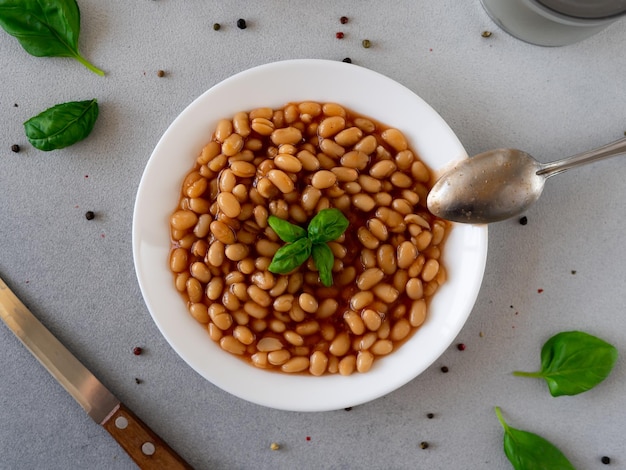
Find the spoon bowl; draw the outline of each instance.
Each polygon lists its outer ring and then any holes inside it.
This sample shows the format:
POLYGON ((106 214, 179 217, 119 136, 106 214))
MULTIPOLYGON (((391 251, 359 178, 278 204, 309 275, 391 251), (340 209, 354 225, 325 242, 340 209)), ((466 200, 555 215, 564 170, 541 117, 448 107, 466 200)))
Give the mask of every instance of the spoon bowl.
POLYGON ((593 150, 550 163, 542 164, 527 153, 517 149, 498 149, 485 152, 458 162, 441 176, 429 193, 427 200, 428 209, 436 216, 455 222, 476 224, 496 222, 519 215, 528 209, 541 195, 547 178, 577 166, 626 153, 626 137, 593 150))

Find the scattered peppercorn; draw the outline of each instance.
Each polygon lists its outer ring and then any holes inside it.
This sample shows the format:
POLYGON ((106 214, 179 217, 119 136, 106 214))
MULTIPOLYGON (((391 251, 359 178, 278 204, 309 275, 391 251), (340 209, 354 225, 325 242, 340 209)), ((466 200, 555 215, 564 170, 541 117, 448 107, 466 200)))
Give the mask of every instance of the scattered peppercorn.
POLYGON ((433 413, 429 413, 426 415, 428 419, 432 419, 434 418, 434 414, 433 413))
POLYGON ((577 271, 576 270, 572 270, 571 273, 572 275, 576 275, 577 271))
POLYGON ((16 144, 14 144, 11 146, 11 150, 16 153, 18 153, 20 150, 20 146, 16 144))
MULTIPOLYGON (((18 107, 18 104, 16 103, 15 102, 14 107, 18 107)), ((625 132, 625 134, 626 134, 626 133, 625 132)))
POLYGON ((492 33, 489 31, 483 31, 481 35, 483 36, 481 37, 487 38, 491 37, 492 33))
POLYGON ((343 410, 347 411, 351 411, 352 409, 352 407, 348 407, 343 410))
POLYGON ((85 214, 85 218, 88 220, 93 220, 95 217, 95 213, 92 211, 87 211, 85 214))
POLYGON ((460 351, 462 351, 466 349, 466 345, 464 343, 460 343, 457 345, 457 349, 460 351))
POLYGON ((445 373, 449 372, 449 368, 447 366, 443 366, 442 368, 441 366, 441 372, 445 373))
POLYGON ((345 59, 344 57, 343 62, 348 63, 352 63, 352 60, 348 57, 346 58, 345 59))
POLYGON ((345 24, 348 23, 348 17, 344 16, 343 15, 340 19, 341 24, 345 24))
POLYGON ((136 355, 141 355, 143 351, 144 350, 140 347, 135 347, 133 350, 133 354, 136 355))
POLYGON ((219 23, 214 23, 213 26, 213 30, 217 31, 220 30, 221 26, 219 23))
POLYGON ((520 226, 521 225, 527 225, 528 221, 528 218, 525 216, 524 216, 519 219, 520 226))
POLYGON ((601 462, 606 465, 610 464, 611 460, 608 456, 604 456, 601 458, 601 462))
POLYGON ((371 44, 370 40, 366 39, 365 38, 362 42, 362 46, 365 48, 370 48, 371 46, 371 44))
POLYGON ((270 444, 270 449, 274 451, 278 450, 280 449, 280 445, 278 443, 274 442, 270 444))
POLYGON ((143 381, 141 379, 137 378, 135 378, 135 383, 137 384, 141 384, 143 381))
POLYGON ((163 70, 158 70, 157 72, 157 76, 160 77, 164 77, 165 73, 163 70))
POLYGON ((421 449, 427 449, 429 446, 428 442, 424 441, 421 441, 419 445, 421 449))
POLYGON ((336 34, 336 38, 339 39, 343 39, 344 37, 344 33, 342 32, 337 32, 336 34))
POLYGON ((245 20, 240 18, 241 19, 238 19, 236 24, 239 29, 246 29, 247 27, 246 21, 245 20))

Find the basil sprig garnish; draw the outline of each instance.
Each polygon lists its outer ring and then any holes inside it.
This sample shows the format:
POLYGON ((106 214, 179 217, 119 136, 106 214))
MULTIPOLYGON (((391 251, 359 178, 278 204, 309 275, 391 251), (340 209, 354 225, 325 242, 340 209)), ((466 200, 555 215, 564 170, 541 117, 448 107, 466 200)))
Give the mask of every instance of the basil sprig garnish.
POLYGON ((603 340, 589 334, 578 331, 569 331, 560 333, 550 338, 541 349, 541 369, 536 372, 526 372, 516 371, 512 374, 517 376, 542 378, 547 382, 551 396, 575 395, 586 391, 594 387, 604 380, 610 373, 618 357, 618 352, 616 348, 603 340))
POLYGON ((46 151, 63 148, 73 144, 87 137, 92 130, 99 113, 97 99, 92 100, 69 102, 56 105, 31 118, 24 123, 25 132, 29 141, 35 148, 46 151))
POLYGON ((505 453, 515 470, 574 470, 573 466, 561 451, 555 446, 544 438, 536 434, 511 427, 505 422, 499 407, 495 407, 495 412, 504 430, 503 444, 505 453))
POLYGON ((26 51, 33 56, 42 57, 67 57, 74 58, 95 73, 102 76, 104 72, 87 61, 78 51, 78 41, 80 30, 80 12, 76 0, 0 0, 0 26, 9 34, 15 37, 26 51))
POLYGON ((335 208, 322 209, 310 222, 306 231, 301 227, 273 215, 268 217, 268 224, 286 244, 276 252, 268 268, 269 271, 278 274, 287 274, 308 260, 312 256, 322 284, 328 287, 333 284, 332 271, 334 260, 334 256, 327 242, 334 240, 341 236, 350 224, 341 211, 335 208))

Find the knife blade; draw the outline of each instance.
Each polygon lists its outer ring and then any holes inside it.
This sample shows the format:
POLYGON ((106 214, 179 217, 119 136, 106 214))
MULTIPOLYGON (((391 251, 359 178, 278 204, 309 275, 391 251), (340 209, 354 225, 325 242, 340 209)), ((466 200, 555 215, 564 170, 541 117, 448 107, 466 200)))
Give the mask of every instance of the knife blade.
POLYGON ((35 357, 80 405, 95 422, 103 426, 141 469, 193 469, 185 461, 127 407, 118 399, 28 310, 0 277, 0 318, 35 357))

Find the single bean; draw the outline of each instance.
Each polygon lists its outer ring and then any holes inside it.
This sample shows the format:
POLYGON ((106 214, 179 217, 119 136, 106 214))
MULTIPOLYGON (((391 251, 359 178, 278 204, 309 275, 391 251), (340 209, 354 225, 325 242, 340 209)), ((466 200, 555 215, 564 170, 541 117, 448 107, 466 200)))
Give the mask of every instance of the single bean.
POLYGON ((170 218, 170 223, 172 228, 183 231, 191 228, 195 226, 199 217, 193 212, 189 210, 179 210, 174 213, 170 218))
POLYGON ((271 133, 271 140, 275 145, 290 144, 294 145, 298 143, 302 140, 302 133, 298 128, 294 127, 288 127, 284 128, 276 129, 271 133))
POLYGON ((254 164, 244 161, 233 161, 230 165, 230 169, 237 177, 244 178, 249 178, 255 176, 256 172, 256 168, 254 164))
POLYGON ((322 120, 319 125, 317 130, 318 134, 321 138, 327 138, 337 134, 345 128, 346 123, 344 118, 340 115, 333 115, 322 120))
POLYGON ((248 246, 242 243, 237 243, 230 245, 225 246, 225 254, 227 258, 233 261, 240 261, 247 257, 249 253, 249 249, 248 246))
POLYGON ((338 371, 341 375, 346 376, 350 375, 355 371, 356 367, 356 355, 349 355, 342 358, 339 362, 338 371))
POLYGON ((359 311, 366 307, 372 303, 374 299, 374 294, 370 291, 360 291, 352 296, 350 300, 350 308, 355 311, 359 311))
POLYGON ((296 157, 292 155, 284 153, 281 153, 275 157, 274 160, 275 165, 280 169, 284 171, 295 173, 301 171, 303 166, 300 160, 296 157))
POLYGON ((283 193, 289 193, 293 191, 295 187, 294 183, 290 177, 282 170, 273 169, 268 172, 267 178, 283 193))
POLYGON ((231 121, 226 119, 221 119, 218 123, 214 135, 216 141, 222 143, 231 135, 233 130, 233 126, 231 121))
POLYGON ((271 297, 268 292, 262 289, 256 285, 254 284, 248 286, 247 293, 250 299, 257 304, 263 307, 269 307, 273 303, 273 299, 271 297))
POLYGON ((396 171, 397 167, 395 163, 391 160, 381 160, 372 165, 369 171, 369 175, 375 178, 380 179, 388 178, 396 171))
POLYGON ((364 247, 371 249, 376 249, 379 245, 380 242, 366 227, 360 226, 357 231, 357 235, 358 239, 364 247))
POLYGON ((376 125, 370 120, 366 118, 358 117, 353 120, 355 121, 354 122, 355 126, 359 127, 362 131, 368 134, 369 134, 373 133, 376 129, 376 125))
POLYGON ((382 323, 382 318, 378 312, 372 309, 364 309, 361 315, 364 324, 368 330, 373 331, 377 331, 380 327, 382 323))
POLYGON ((267 336, 260 339, 257 343, 257 350, 264 352, 268 352, 275 351, 279 350, 283 348, 283 344, 280 339, 271 336, 267 336))
POLYGON ((252 301, 247 301, 249 302, 245 302, 243 307, 246 313, 253 317, 257 319, 264 319, 269 313, 268 309, 252 301))
POLYGON ((374 355, 369 351, 361 351, 357 354, 356 363, 356 369, 359 373, 363 373, 368 372, 371 368, 373 364, 374 360, 374 355))
POLYGON ((328 358, 324 352, 320 351, 314 351, 310 357, 309 361, 310 361, 309 371, 312 375, 317 376, 322 376, 327 369, 328 363, 328 358))
POLYGON ((397 266, 396 255, 396 251, 392 245, 388 244, 384 244, 379 247, 376 253, 376 257, 378 266, 383 272, 386 275, 392 275, 396 272, 397 266))
POLYGON ((325 155, 330 157, 333 159, 341 158, 340 157, 345 154, 345 148, 340 145, 332 139, 323 139, 319 145, 321 150, 325 155))
POLYGON ((359 314, 354 311, 350 310, 343 314, 345 315, 342 317, 354 335, 362 335, 365 331, 365 325, 359 314))
POLYGON ((291 354, 287 350, 281 349, 282 350, 272 351, 268 353, 268 361, 270 364, 278 366, 284 364, 291 358, 291 354))
POLYGON ((420 299, 418 300, 414 300, 411 306, 409 313, 409 321, 412 327, 417 327, 423 324, 425 320, 426 314, 426 303, 424 299, 420 299))
POLYGON ((423 289, 423 285, 421 280, 417 278, 410 278, 406 284, 406 294, 410 299, 415 300, 421 299, 424 295, 423 289))
POLYGON ((228 335, 220 338, 220 346, 225 350, 230 353, 237 355, 243 355, 246 349, 246 345, 245 345, 232 336, 228 335))
POLYGON ((433 280, 436 276, 439 270, 439 262, 434 259, 428 259, 425 263, 421 273, 422 280, 425 282, 429 282, 433 280))
POLYGON ((238 200, 232 193, 223 192, 218 195, 217 200, 220 210, 228 217, 233 218, 237 218, 241 211, 241 206, 238 200))
POLYGON ((408 144, 404 135, 398 129, 390 128, 385 130, 381 134, 381 136, 384 141, 398 152, 408 149, 408 144))
POLYGON ((297 356, 290 359, 281 366, 281 371, 288 373, 294 373, 301 372, 309 368, 310 364, 310 361, 308 357, 301 356, 297 356))
POLYGON ((368 230, 377 238, 381 241, 387 240, 389 236, 389 232, 387 226, 378 218, 374 217, 369 219, 366 223, 368 230))
POLYGON ((358 182, 363 190, 369 193, 379 193, 382 189, 382 183, 380 180, 368 175, 362 174, 358 177, 358 182))
POLYGON ((362 272, 357 279, 356 283, 358 288, 362 291, 368 291, 381 281, 384 277, 384 273, 381 269, 376 267, 372 267, 362 272))
POLYGON ((255 339, 254 333, 247 327, 242 325, 237 325, 233 330, 233 337, 243 344, 245 345, 249 345, 253 343, 255 339))
POLYGON ((271 135, 274 131, 275 126, 273 122, 269 118, 259 117, 254 117, 251 122, 251 127, 254 131, 263 136, 267 136, 271 135))
POLYGON ((408 336, 411 331, 411 326, 408 320, 403 318, 397 321, 394 325, 391 330, 390 337, 391 340, 396 342, 404 340, 408 336))
POLYGON ((200 261, 192 263, 190 270, 193 277, 197 279, 201 282, 205 284, 209 282, 212 276, 210 271, 207 265, 200 261))
POLYGON ((223 154, 230 157, 237 155, 244 147, 244 140, 242 136, 237 133, 232 133, 223 141, 221 149, 223 154))
POLYGON ((216 240, 218 240, 224 244, 233 244, 236 240, 235 234, 231 228, 222 221, 214 220, 210 225, 210 231, 214 236, 216 240))
POLYGON ((393 351, 393 342, 390 340, 384 339, 380 339, 374 343, 370 349, 371 353, 378 356, 383 355, 387 355, 393 351))
POLYGON ((396 171, 391 174, 390 179, 391 182, 395 187, 404 189, 409 188, 413 185, 413 181, 411 177, 407 174, 401 171, 396 171))
POLYGON ((376 297, 388 304, 395 302, 398 299, 400 292, 391 285, 386 283, 379 283, 373 287, 373 291, 376 297))
POLYGON ((355 126, 343 130, 336 134, 334 138, 335 142, 343 147, 347 147, 352 146, 359 142, 362 138, 363 134, 362 130, 355 126))
POLYGON ((418 251, 415 245, 409 241, 405 241, 398 245, 397 250, 397 266, 401 269, 407 269, 416 259, 418 255, 418 251))
POLYGON ((333 339, 329 347, 329 351, 332 355, 340 357, 345 355, 348 351, 350 347, 350 340, 349 336, 347 332, 341 332, 333 339))
POLYGON ((358 209, 364 212, 368 212, 374 209, 376 205, 375 201, 372 197, 365 193, 360 193, 352 196, 351 200, 353 205, 358 209))
POLYGON ((188 250, 181 248, 177 248, 171 251, 170 258, 170 269, 176 273, 180 273, 186 270, 188 266, 188 250))
POLYGON ((189 311, 196 321, 202 324, 208 324, 210 319, 208 313, 208 309, 206 305, 202 303, 192 303, 189 307, 189 311))
POLYGON ((217 141, 212 141, 203 147, 200 155, 197 160, 200 165, 205 165, 221 153, 221 146, 217 141))
POLYGON ((328 188, 332 186, 336 183, 337 179, 336 175, 330 171, 326 170, 319 170, 312 175, 311 182, 312 186, 318 189, 324 189, 328 188))
POLYGON ((223 292, 224 284, 223 278, 219 277, 213 277, 207 285, 206 289, 206 293, 207 297, 211 300, 216 300, 221 297, 223 292))
POLYGON ((302 150, 295 155, 301 163, 304 170, 309 171, 317 171, 320 167, 320 162, 315 154, 308 150, 302 150))

